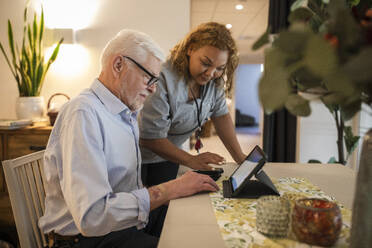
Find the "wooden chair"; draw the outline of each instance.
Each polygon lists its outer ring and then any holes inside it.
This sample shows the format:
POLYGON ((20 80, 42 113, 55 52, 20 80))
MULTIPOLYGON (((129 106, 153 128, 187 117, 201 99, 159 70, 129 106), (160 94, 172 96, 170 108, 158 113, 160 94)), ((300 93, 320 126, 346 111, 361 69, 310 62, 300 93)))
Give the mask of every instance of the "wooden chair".
POLYGON ((7 160, 2 162, 12 208, 20 244, 22 248, 38 248, 47 247, 46 236, 41 231, 38 226, 38 221, 45 211, 45 194, 43 182, 44 181, 43 164, 43 159, 44 151, 40 151, 25 156, 10 160, 7 160))

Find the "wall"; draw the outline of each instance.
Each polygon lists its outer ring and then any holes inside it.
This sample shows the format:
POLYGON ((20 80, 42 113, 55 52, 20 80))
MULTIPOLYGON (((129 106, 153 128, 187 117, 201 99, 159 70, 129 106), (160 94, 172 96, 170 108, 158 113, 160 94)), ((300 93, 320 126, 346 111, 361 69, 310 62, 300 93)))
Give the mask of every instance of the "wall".
POLYGON ((337 132, 335 123, 331 114, 325 106, 320 102, 311 102, 311 106, 312 112, 309 117, 299 117, 299 143, 297 147, 299 147, 299 163, 306 163, 310 159, 315 159, 319 160, 323 163, 327 163, 330 157, 334 156, 338 159, 337 147, 336 143, 337 137, 337 132), (324 147, 321 150, 320 147, 324 147))
POLYGON ((372 128, 372 109, 367 106, 368 105, 363 104, 362 106, 362 110, 357 117, 358 119, 357 123, 359 128, 360 129, 356 131, 361 138, 360 137, 358 147, 356 150, 357 156, 356 158, 357 164, 356 168, 358 168, 360 159, 360 157, 362 150, 362 146, 365 136, 365 135, 368 131, 368 130, 372 128))
POLYGON ((258 86, 259 80, 261 76, 261 64, 239 64, 236 74, 235 103, 236 108, 243 114, 249 115, 254 117, 257 124, 259 123, 261 109, 258 97, 258 86))
MULTIPOLYGON (((72 97, 77 95, 82 89, 89 87, 93 79, 97 77, 100 69, 99 62, 100 53, 107 41, 119 31, 124 28, 137 29, 150 35, 157 41, 167 54, 170 48, 188 32, 190 23, 190 0, 159 0, 155 1, 149 0, 74 0, 59 1, 55 0, 49 0, 61 5, 56 7, 63 15, 58 19, 62 22, 68 22, 74 15, 83 16, 87 14, 92 14, 91 19, 87 26, 75 32, 76 41, 79 46, 66 45, 62 47, 56 63, 52 65, 45 80, 45 84, 40 94, 47 100, 53 93, 62 92, 72 97), (82 9, 78 9, 80 3, 85 3, 82 9), (97 12, 92 6, 96 4, 97 12)), ((0 118, 15 118, 15 103, 18 93, 16 82, 12 76, 3 56, 0 54, 0 118)), ((23 21, 23 11, 26 0, 0 0, 0 40, 7 49, 7 19, 11 19, 15 33, 15 37, 20 43, 23 21)), ((40 6, 38 1, 32 0, 32 6, 40 6)), ((47 8, 44 8, 46 21, 48 16, 47 8)))
MULTIPOLYGON (((298 117, 298 133, 297 146, 298 162, 305 163, 310 159, 314 159, 319 160, 323 163, 327 163, 330 158, 334 156, 338 161, 338 153, 336 141, 337 141, 337 131, 335 122, 332 115, 322 102, 318 101, 313 101, 311 104, 312 114, 308 117, 298 117)), ((357 148, 347 161, 347 166, 354 169, 357 168, 358 150, 357 148)), ((353 119, 344 124, 348 126, 352 126, 353 132, 354 134, 358 134, 359 126, 359 115, 356 115, 353 119)), ((344 150, 345 160, 347 154, 346 149, 344 150)), ((366 121, 362 121, 363 124, 366 121)))

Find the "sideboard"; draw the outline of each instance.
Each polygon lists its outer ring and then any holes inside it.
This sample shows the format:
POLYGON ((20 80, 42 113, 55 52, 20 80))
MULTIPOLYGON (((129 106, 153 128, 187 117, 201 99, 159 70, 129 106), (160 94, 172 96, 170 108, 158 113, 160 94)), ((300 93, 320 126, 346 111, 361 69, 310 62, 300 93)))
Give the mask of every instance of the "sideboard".
MULTIPOLYGON (((41 150, 45 149, 53 126, 48 125, 45 123, 35 123, 34 125, 18 129, 8 130, 0 129, 0 161, 16 158, 25 155, 41 150)), ((17 239, 16 235, 15 225, 12 212, 3 171, 2 164, 0 163, 0 228, 0 233, 5 233, 10 236, 15 240, 17 239)))

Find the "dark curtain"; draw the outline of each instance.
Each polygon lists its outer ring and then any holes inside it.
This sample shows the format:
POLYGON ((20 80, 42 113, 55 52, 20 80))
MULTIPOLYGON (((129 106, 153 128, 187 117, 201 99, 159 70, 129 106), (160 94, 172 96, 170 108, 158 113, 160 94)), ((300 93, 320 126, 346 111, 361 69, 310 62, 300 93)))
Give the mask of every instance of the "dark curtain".
MULTIPOLYGON (((263 148, 270 162, 295 162, 296 154, 296 136, 297 122, 296 117, 291 114, 286 110, 282 109, 269 115, 264 114, 263 143, 263 148)), ((271 33, 277 33, 281 30, 286 29, 288 25, 287 18, 290 11, 290 7, 294 0, 270 0, 269 11, 269 24, 271 33)))

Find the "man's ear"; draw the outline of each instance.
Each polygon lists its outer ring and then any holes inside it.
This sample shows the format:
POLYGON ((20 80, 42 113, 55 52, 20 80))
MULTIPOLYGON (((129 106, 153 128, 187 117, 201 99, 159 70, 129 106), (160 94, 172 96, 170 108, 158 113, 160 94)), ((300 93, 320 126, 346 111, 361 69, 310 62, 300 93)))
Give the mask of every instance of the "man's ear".
POLYGON ((115 75, 119 75, 124 68, 125 66, 124 59, 120 56, 116 56, 113 61, 113 65, 112 70, 113 68, 113 74, 115 75))

